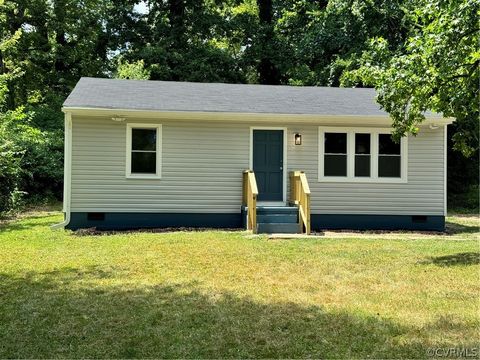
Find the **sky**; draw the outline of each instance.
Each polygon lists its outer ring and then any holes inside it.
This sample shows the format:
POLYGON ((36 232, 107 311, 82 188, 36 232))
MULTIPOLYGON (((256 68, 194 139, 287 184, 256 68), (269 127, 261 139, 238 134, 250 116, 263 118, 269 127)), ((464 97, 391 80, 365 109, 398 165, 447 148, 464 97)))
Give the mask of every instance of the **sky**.
POLYGON ((134 6, 134 10, 138 12, 139 13, 144 14, 148 13, 148 8, 146 2, 142 1, 141 1, 134 6))

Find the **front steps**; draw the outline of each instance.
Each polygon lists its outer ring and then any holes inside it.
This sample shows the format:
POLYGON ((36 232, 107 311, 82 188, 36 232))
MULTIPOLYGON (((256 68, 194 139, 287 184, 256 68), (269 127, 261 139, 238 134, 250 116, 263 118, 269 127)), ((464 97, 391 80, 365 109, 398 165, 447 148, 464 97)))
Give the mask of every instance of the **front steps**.
MULTIPOLYGON (((298 208, 294 206, 257 206, 257 233, 266 233, 271 234, 275 233, 290 234, 296 234, 301 233, 298 218, 298 208)), ((246 218, 246 212, 249 209, 244 209, 246 218)))

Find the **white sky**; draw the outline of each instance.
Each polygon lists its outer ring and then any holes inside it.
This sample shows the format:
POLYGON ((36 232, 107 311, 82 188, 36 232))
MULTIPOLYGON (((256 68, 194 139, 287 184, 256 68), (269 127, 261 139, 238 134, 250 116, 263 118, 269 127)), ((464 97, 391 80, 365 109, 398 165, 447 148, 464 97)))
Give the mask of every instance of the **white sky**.
POLYGON ((146 14, 148 13, 148 9, 147 4, 143 1, 141 1, 135 5, 134 8, 135 11, 141 14, 146 14))

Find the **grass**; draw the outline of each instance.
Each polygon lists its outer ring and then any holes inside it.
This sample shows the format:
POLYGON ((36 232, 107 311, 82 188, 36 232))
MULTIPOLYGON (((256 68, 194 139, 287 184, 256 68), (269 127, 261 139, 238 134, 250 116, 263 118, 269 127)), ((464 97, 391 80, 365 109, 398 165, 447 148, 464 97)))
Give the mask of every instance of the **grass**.
POLYGON ((99 236, 79 236, 67 231, 51 231, 48 226, 62 219, 58 213, 39 212, 0 225, 0 358, 208 358, 306 358, 426 358, 430 348, 459 348, 478 349, 480 341, 479 328, 480 263, 478 217, 449 217, 449 232, 445 234, 411 233, 326 233, 321 238, 313 240, 269 240, 265 237, 250 238, 243 232, 223 232, 121 233, 99 236))

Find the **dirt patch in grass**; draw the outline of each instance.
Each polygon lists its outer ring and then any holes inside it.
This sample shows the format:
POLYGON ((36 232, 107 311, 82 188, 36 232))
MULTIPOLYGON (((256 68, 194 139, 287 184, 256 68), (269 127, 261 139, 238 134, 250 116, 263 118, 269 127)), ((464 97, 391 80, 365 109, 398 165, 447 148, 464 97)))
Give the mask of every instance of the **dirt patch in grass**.
POLYGON ((319 233, 315 232, 311 234, 316 234, 335 237, 336 236, 343 237, 346 235, 357 237, 367 237, 371 235, 402 235, 407 234, 414 235, 425 235, 432 236, 445 235, 447 232, 431 231, 422 231, 414 230, 410 231, 406 230, 350 230, 347 229, 343 230, 326 230, 319 233))
POLYGON ((243 232, 246 230, 239 228, 224 228, 220 229, 210 228, 179 227, 152 228, 138 229, 112 230, 104 230, 93 227, 91 228, 79 229, 73 232, 73 236, 101 236, 121 234, 138 233, 163 233, 186 232, 208 232, 212 231, 233 232, 243 232))

